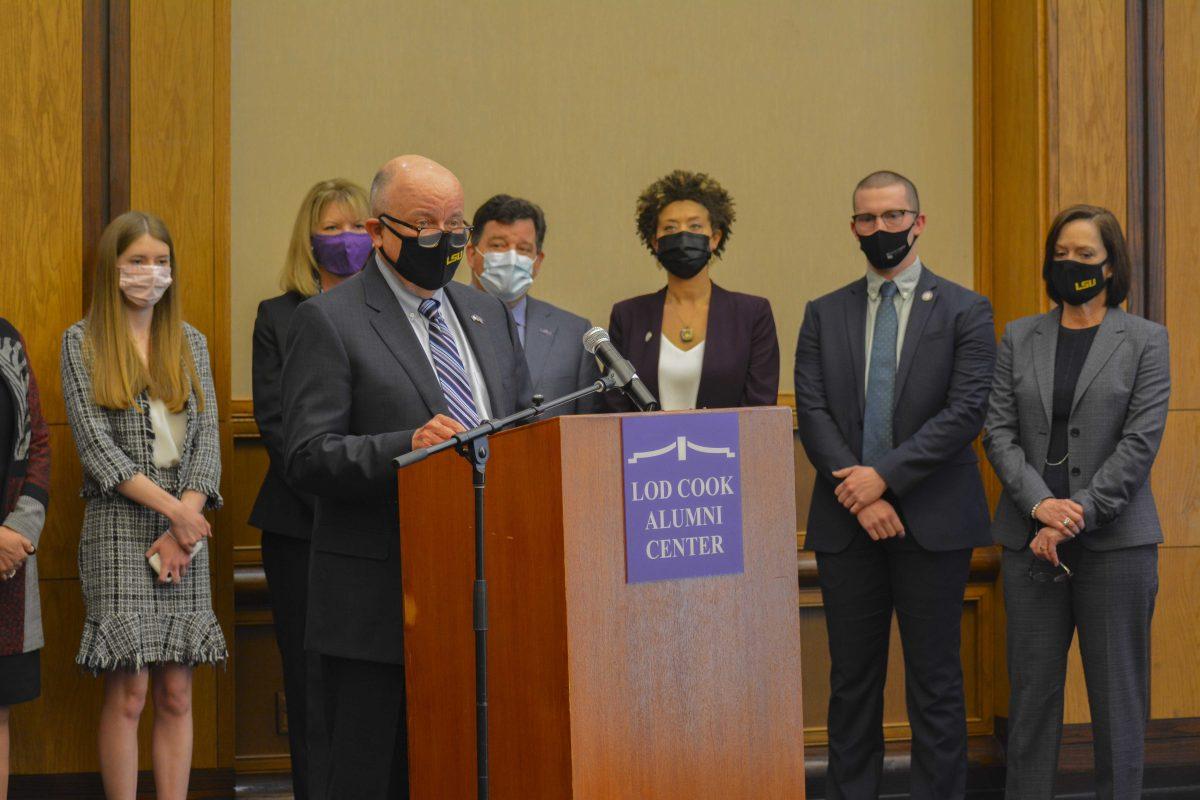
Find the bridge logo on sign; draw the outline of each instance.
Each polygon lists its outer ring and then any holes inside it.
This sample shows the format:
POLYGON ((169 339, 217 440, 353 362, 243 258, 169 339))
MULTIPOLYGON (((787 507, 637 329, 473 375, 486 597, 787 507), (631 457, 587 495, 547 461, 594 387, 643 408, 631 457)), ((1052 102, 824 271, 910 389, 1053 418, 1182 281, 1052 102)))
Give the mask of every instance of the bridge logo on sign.
POLYGON ((678 436, 675 441, 659 449, 635 453, 626 463, 632 464, 666 455, 675 452, 678 461, 687 461, 687 452, 691 451, 704 454, 722 455, 731 459, 736 458, 736 454, 728 447, 708 447, 688 441, 687 436, 678 436))
POLYGON ((624 417, 622 423, 627 581, 631 583, 740 573, 743 569, 742 518, 739 447, 739 419, 736 413, 698 413, 624 417))

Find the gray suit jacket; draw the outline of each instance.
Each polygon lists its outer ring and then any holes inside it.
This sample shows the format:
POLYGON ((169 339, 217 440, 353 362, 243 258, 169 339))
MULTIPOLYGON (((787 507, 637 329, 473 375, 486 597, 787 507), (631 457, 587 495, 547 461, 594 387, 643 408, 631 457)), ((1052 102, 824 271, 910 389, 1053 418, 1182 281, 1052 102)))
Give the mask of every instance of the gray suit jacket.
MULTIPOLYGON (((293 487, 316 496, 311 555, 306 646, 325 655, 387 663, 403 662, 403 616, 398 517, 399 501, 392 458, 410 451, 413 432, 437 413, 448 414, 444 395, 431 363, 373 257, 362 272, 330 291, 301 303, 291 320, 282 375, 282 409, 286 450, 286 477, 293 487)), ((532 394, 527 369, 514 323, 500 300, 453 281, 445 289, 483 374, 494 418, 502 417, 528 405, 532 394)), ((404 502, 420 503, 421 497, 404 497, 404 502)))
MULTIPOLYGON (((1086 524, 1080 542, 1090 550, 1109 550, 1162 542, 1162 533, 1148 477, 1163 434, 1170 391, 1168 335, 1164 326, 1111 307, 1098 330, 1077 383, 1069 422, 1070 496, 1083 507, 1086 524)), ((1035 503, 1052 495, 1041 477, 1050 439, 1055 358, 1061 311, 1056 309, 1046 314, 1021 319, 1007 325, 999 350, 984 439, 987 454, 1004 488, 992 527, 994 540, 1011 549, 1024 549, 1033 525, 1029 512, 1035 503)))
MULTIPOLYGON (((534 392, 548 401, 561 397, 598 380, 600 376, 595 358, 582 347, 582 336, 592 326, 588 320, 533 297, 527 297, 524 347, 534 392)), ((600 395, 593 395, 570 405, 546 412, 545 417, 574 413, 595 413, 600 395)))

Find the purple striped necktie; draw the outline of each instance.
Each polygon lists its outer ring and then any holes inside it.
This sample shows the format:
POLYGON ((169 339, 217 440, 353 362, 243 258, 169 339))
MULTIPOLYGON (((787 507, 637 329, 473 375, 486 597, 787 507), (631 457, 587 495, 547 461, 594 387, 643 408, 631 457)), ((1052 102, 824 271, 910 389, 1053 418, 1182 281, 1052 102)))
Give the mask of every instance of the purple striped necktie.
POLYGON ((480 419, 474 400, 469 377, 453 337, 440 311, 440 301, 431 298, 423 300, 419 306, 419 311, 428 321, 430 351, 435 371, 447 403, 449 415, 469 430, 480 424, 480 419))

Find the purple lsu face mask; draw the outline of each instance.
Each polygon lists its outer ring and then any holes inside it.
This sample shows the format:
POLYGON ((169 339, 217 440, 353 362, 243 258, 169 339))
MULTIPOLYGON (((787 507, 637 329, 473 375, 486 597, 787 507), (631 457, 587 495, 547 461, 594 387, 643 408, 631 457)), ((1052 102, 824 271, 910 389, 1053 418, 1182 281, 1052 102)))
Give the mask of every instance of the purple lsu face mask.
POLYGON ((349 276, 361 271, 373 247, 369 234, 352 231, 345 231, 337 234, 327 235, 312 235, 310 239, 314 257, 318 265, 335 275, 342 276, 349 276))

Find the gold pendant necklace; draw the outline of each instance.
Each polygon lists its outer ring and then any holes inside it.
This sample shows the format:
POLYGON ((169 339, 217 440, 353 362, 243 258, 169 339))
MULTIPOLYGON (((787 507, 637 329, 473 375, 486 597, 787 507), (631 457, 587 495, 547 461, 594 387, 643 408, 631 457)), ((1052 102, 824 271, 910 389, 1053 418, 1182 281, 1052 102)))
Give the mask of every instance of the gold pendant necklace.
POLYGON ((686 325, 680 329, 679 336, 681 341, 685 343, 690 343, 694 337, 694 332, 690 325, 686 325))
POLYGON ((681 323, 681 327, 679 330, 679 337, 680 341, 686 344, 692 342, 695 338, 695 332, 690 322, 683 319, 682 310, 682 304, 676 297, 675 302, 675 312, 681 323))

